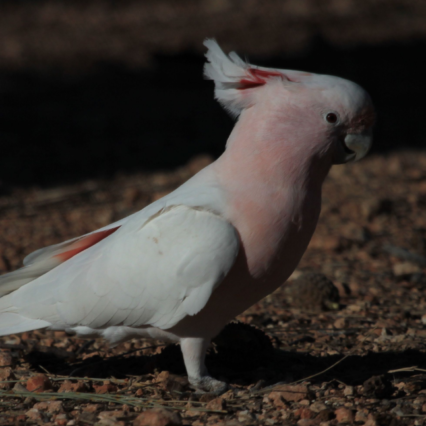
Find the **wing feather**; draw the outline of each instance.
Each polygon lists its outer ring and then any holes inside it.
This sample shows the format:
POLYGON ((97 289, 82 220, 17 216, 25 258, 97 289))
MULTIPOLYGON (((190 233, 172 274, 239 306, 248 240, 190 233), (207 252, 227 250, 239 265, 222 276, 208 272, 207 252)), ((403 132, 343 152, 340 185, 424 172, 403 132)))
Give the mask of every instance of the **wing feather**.
MULTIPOLYGON (((120 326, 139 327, 149 325, 165 329, 172 327, 186 316, 197 314, 206 304, 211 294, 231 269, 239 250, 239 237, 234 227, 219 215, 204 209, 178 205, 169 207, 142 224, 139 220, 130 220, 108 238, 87 249, 33 281, 0 299, 0 318, 3 313, 12 313, 43 324, 47 321, 55 329, 81 326, 93 329, 103 329, 110 326, 120 326)), ((7 327, 0 326, 0 334, 7 334, 7 327)))

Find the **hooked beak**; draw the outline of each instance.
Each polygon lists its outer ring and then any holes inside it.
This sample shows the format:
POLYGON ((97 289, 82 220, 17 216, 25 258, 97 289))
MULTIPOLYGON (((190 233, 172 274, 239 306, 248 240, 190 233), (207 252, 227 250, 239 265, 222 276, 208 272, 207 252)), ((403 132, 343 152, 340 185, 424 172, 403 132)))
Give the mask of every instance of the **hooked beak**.
POLYGON ((367 154, 371 147, 372 143, 372 133, 371 131, 372 130, 357 134, 347 134, 344 139, 341 143, 337 153, 336 154, 333 163, 336 164, 341 164, 346 163, 352 161, 357 161, 363 158, 367 154))

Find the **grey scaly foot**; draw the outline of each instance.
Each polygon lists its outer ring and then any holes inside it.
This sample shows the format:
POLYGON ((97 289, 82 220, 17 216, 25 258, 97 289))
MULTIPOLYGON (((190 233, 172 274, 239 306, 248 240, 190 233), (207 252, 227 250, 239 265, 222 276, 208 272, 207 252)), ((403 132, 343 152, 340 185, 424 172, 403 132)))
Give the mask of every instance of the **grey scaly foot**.
POLYGON ((211 393, 217 395, 221 395, 229 389, 229 385, 226 383, 215 379, 210 376, 206 376, 199 378, 195 379, 189 378, 190 385, 196 390, 196 393, 211 393))
POLYGON ((183 356, 187 372, 190 385, 195 388, 197 393, 211 393, 219 395, 228 390, 228 385, 224 382, 212 378, 208 373, 204 363, 205 356, 210 340, 202 338, 183 338, 180 342, 183 356))

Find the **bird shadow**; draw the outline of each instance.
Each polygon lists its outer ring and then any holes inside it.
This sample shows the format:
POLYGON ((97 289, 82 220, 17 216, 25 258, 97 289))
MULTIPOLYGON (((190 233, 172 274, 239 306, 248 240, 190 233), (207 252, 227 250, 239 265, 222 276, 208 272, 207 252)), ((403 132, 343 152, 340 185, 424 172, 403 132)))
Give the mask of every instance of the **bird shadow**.
MULTIPOLYGON (((334 381, 340 384, 355 386, 362 384, 379 376, 388 383, 419 374, 422 369, 426 369, 426 359, 423 352, 412 349, 401 351, 369 352, 364 355, 346 355, 314 356, 306 353, 276 349, 268 336, 258 329, 241 323, 234 323, 227 326, 215 340, 206 357, 206 365, 212 375, 233 384, 246 386, 260 383, 264 386, 270 386, 279 382, 290 383, 301 381, 305 379, 315 384, 334 381)), ((105 358, 97 354, 85 359, 78 357, 70 358, 70 352, 48 348, 42 350, 35 348, 25 356, 25 360, 30 364, 32 369, 70 377, 123 378, 130 376, 140 376, 166 370, 175 375, 186 375, 180 347, 176 345, 168 345, 159 353, 152 355, 142 355, 122 354, 105 358)), ((421 388, 426 387, 426 380, 422 380, 421 388)))

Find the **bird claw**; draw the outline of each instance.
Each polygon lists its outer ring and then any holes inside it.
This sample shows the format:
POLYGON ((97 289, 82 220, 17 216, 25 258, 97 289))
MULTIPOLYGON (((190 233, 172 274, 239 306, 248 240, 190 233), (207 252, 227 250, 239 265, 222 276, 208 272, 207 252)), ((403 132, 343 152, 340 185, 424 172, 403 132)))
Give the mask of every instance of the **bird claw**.
POLYGON ((226 383, 215 379, 209 376, 205 376, 199 379, 190 379, 189 381, 191 386, 196 390, 195 394, 201 394, 210 393, 216 395, 221 395, 229 389, 229 385, 226 383))

